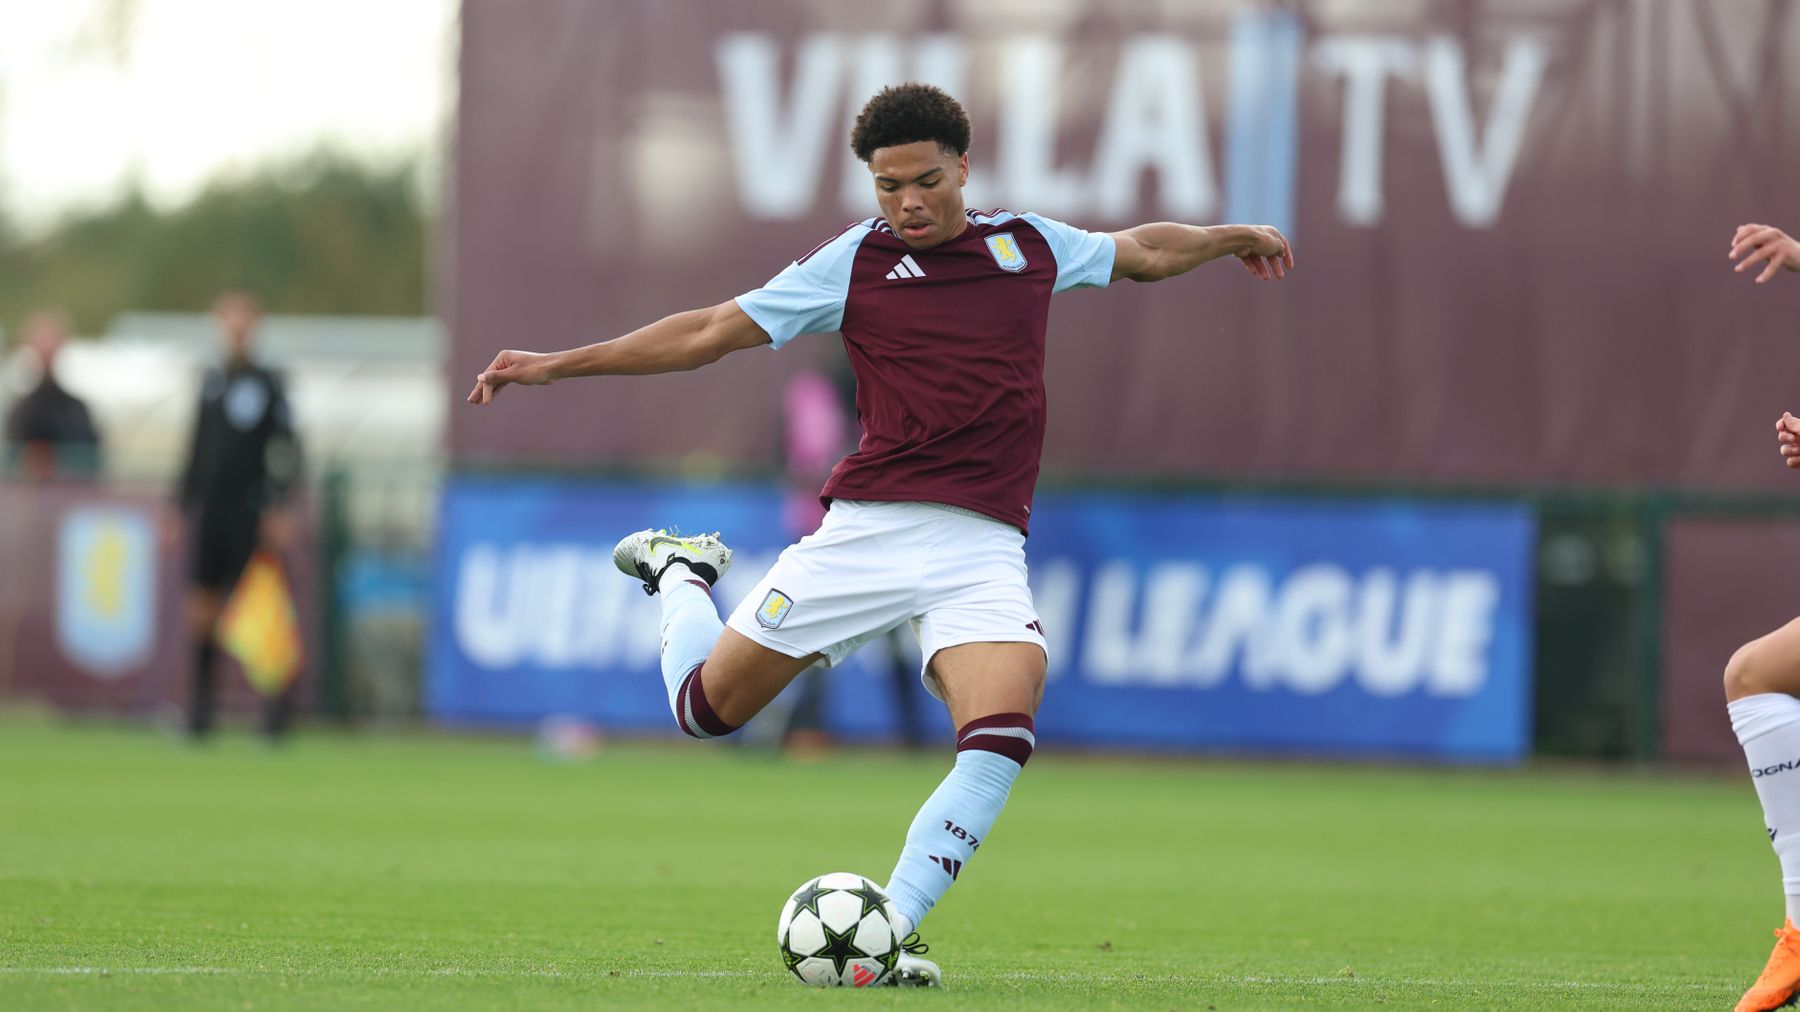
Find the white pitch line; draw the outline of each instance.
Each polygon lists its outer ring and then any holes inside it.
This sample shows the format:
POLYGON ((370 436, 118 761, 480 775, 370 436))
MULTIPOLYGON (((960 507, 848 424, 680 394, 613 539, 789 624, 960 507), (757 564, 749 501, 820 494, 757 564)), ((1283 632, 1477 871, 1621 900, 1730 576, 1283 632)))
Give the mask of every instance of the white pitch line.
POLYGON ((147 975, 231 975, 245 972, 235 969, 212 967, 91 967, 78 966, 74 967, 0 967, 0 974, 15 975, 122 975, 126 974, 147 975))
POLYGON ((610 977, 685 978, 747 978, 778 975, 773 971, 693 971, 632 969, 577 972, 519 969, 444 967, 416 971, 385 968, 355 971, 337 971, 317 969, 261 969, 210 967, 105 967, 83 966, 46 967, 0 967, 0 975, 31 976, 193 975, 244 976, 392 976, 420 974, 435 976, 572 979, 595 980, 610 977))
MULTIPOLYGON (((486 976, 529 977, 581 979, 599 979, 610 977, 691 978, 750 978, 766 975, 758 971, 695 971, 634 969, 630 970, 597 970, 579 973, 560 971, 510 970, 451 967, 428 970, 431 975, 480 977, 486 976)), ((394 973, 403 971, 383 971, 394 973)))
POLYGON ((1726 986, 1693 982, 1665 985, 1657 985, 1633 982, 1558 981, 1503 979, 1449 979, 1366 976, 1349 977, 1336 975, 1304 977, 1248 976, 1227 979, 1237 983, 1295 985, 1394 985, 1437 988, 1490 987, 1500 983, 1505 986, 1554 990, 1580 990, 1584 989, 1647 992, 1677 987, 1693 990, 1718 990, 1726 986))
MULTIPOLYGON (((1661 985, 1632 982, 1562 981, 1357 976, 1263 976, 1213 977, 1178 975, 1161 976, 1135 971, 1107 974, 1050 971, 1037 973, 1015 972, 979 975, 983 978, 1025 982, 1048 981, 1115 984, 1125 977, 1144 981, 1181 982, 1195 986, 1222 984, 1450 988, 1505 986, 1544 991, 1608 991, 1640 994, 1676 988, 1694 991, 1726 991, 1727 985, 1695 982, 1661 985)), ((636 969, 608 970, 600 969, 578 972, 492 968, 444 967, 418 971, 383 968, 360 971, 335 971, 316 969, 276 970, 217 967, 105 967, 83 966, 45 967, 0 967, 0 975, 24 976, 201 975, 230 976, 393 976, 420 973, 436 976, 603 980, 610 977, 686 979, 737 979, 776 976, 774 971, 727 970, 699 971, 636 969)))

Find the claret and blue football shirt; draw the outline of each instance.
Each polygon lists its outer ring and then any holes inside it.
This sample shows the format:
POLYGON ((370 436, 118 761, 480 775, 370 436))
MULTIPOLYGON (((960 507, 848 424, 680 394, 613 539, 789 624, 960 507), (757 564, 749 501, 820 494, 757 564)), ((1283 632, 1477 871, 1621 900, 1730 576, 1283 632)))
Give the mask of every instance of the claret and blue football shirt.
POLYGON ((927 251, 913 250, 881 218, 858 222, 789 266, 763 287, 738 297, 737 302, 779 349, 799 334, 841 332, 857 382, 857 408, 864 435, 857 450, 838 464, 822 490, 823 499, 936 502, 968 509, 1027 530, 1047 422, 1043 372, 1050 295, 1078 287, 1104 287, 1109 283, 1116 251, 1113 239, 1031 213, 968 211, 968 227, 954 238, 927 251))

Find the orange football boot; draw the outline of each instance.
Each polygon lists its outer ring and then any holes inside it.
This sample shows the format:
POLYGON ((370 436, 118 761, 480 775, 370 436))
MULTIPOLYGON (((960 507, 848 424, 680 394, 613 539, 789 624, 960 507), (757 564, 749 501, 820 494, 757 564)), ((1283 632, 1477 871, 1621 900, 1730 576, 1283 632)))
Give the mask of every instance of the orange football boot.
POLYGON ((1792 1000, 1800 989, 1800 931, 1788 918, 1781 929, 1774 932, 1777 942, 1765 968, 1751 988, 1745 992, 1736 1007, 1736 1012, 1761 1012, 1778 1008, 1792 1000))

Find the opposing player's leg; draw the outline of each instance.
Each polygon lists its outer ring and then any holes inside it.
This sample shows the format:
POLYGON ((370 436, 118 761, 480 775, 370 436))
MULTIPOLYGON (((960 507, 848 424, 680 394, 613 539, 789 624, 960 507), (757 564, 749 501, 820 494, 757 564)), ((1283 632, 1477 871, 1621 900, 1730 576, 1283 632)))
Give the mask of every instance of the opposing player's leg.
POLYGON ((729 569, 732 554, 716 534, 688 537, 647 530, 626 537, 615 547, 614 562, 621 571, 643 580, 646 592, 661 596, 661 669, 671 708, 680 727, 691 736, 705 738, 724 736, 741 727, 818 657, 795 658, 760 645, 723 626, 712 598, 712 587, 729 569))
POLYGON ((1776 1009, 1800 991, 1800 933, 1794 926, 1800 915, 1800 698, 1800 619, 1739 648, 1726 665, 1724 685, 1732 726, 1746 754, 1754 784, 1765 815, 1765 824, 1782 869, 1788 919, 1776 933, 1777 942, 1762 974, 1738 1004, 1738 1010, 1776 1009))

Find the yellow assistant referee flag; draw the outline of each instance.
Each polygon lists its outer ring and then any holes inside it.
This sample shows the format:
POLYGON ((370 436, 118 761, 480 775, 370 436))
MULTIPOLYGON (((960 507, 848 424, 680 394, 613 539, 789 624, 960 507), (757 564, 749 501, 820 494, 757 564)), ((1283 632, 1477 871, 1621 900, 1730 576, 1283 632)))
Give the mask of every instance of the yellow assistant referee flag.
POLYGON ((279 562, 272 554, 259 551, 253 556, 240 577, 222 615, 216 634, 219 644, 240 663, 251 685, 264 695, 273 696, 285 690, 299 674, 303 658, 303 647, 289 583, 279 562))

